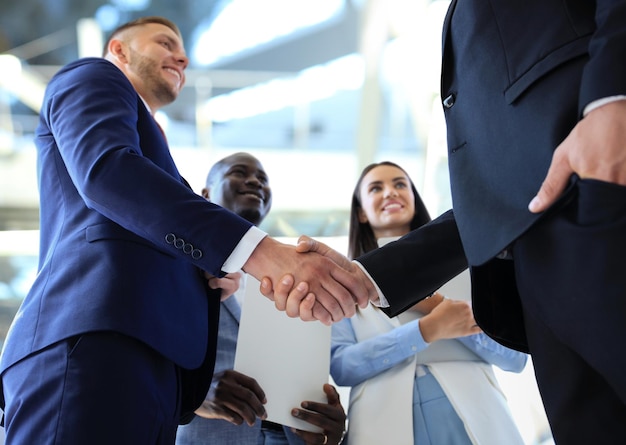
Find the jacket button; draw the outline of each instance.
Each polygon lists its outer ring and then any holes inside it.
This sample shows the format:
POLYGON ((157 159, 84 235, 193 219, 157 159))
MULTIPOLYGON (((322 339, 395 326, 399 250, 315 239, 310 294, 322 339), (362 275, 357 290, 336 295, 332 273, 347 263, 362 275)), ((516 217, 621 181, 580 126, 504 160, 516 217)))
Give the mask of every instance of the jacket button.
POLYGON ((174 247, 178 249, 182 249, 185 244, 185 241, 181 238, 177 238, 174 242, 174 247))
POLYGON ((450 108, 454 105, 455 101, 455 97, 454 94, 449 94, 443 101, 443 105, 444 107, 449 109, 450 108))
POLYGON ((173 244, 176 239, 176 236, 172 233, 168 233, 165 237, 165 239, 166 243, 171 244, 173 244))
POLYGON ((197 260, 201 258, 202 258, 203 255, 201 250, 197 249, 194 249, 191 253, 192 258, 197 260))
POLYGON ((186 243, 183 247, 183 249, 182 249, 185 254, 190 254, 193 250, 194 248, 192 244, 188 243, 186 243))

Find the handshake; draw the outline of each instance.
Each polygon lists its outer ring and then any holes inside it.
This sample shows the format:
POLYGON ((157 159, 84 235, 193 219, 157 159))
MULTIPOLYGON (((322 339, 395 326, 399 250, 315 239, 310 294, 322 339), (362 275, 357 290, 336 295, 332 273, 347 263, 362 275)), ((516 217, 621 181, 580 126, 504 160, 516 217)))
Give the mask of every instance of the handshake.
POLYGON ((338 252, 320 242, 305 236, 301 236, 296 246, 286 245, 267 236, 262 240, 244 265, 243 270, 261 281, 261 293, 273 301, 277 309, 286 312, 289 317, 299 317, 305 321, 318 320, 327 325, 355 315, 357 306, 364 308, 372 301, 377 301, 379 297, 375 285, 359 266, 338 252))

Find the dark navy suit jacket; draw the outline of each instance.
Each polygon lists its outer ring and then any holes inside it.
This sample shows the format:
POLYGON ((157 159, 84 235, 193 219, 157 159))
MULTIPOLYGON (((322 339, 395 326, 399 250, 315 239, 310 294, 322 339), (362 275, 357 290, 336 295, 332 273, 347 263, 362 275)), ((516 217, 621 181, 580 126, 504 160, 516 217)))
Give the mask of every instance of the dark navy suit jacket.
POLYGON ((471 268, 475 317, 485 332, 510 347, 526 351, 527 345, 511 261, 494 259, 542 216, 529 213, 527 206, 545 178, 554 151, 579 120, 586 105, 600 98, 626 94, 626 3, 622 0, 452 0, 444 25, 441 94, 446 117, 453 210, 434 221, 424 230, 417 230, 398 242, 402 247, 394 249, 389 245, 360 259, 391 302, 389 313, 393 316, 412 304, 417 295, 427 295, 469 264, 471 268), (415 276, 420 289, 403 285, 397 276, 415 276))
POLYGON ((143 102, 121 71, 105 59, 89 58, 71 63, 54 76, 47 87, 36 135, 40 200, 41 236, 39 271, 33 286, 18 312, 6 340, 0 364, 0 372, 26 356, 62 339, 92 331, 116 331, 140 340, 183 368, 192 369, 203 367, 201 388, 183 388, 192 393, 197 408, 204 397, 213 366, 220 296, 209 294, 201 269, 218 276, 222 264, 252 224, 194 194, 184 183, 172 159, 165 139, 143 102))

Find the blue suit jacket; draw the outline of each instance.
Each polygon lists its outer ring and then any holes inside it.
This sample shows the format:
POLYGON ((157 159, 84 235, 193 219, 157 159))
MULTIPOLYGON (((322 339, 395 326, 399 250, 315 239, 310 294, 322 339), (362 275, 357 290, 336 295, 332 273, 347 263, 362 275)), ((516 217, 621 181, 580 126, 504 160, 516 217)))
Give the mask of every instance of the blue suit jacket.
MULTIPOLYGON (((234 425, 224 420, 207 419, 196 416, 189 424, 179 427, 176 440, 176 445, 200 445, 217 444, 257 445, 261 426, 260 419, 251 427, 247 425, 234 425)), ((241 309, 235 298, 231 297, 221 303, 220 312, 219 329, 215 367, 215 374, 226 370, 233 369, 234 365, 241 309)), ((303 445, 304 443, 299 437, 292 433, 289 427, 283 427, 291 445, 303 445)), ((241 288, 238 292, 244 292, 241 288)), ((213 381, 212 386, 217 383, 213 381)))
MULTIPOLYGON (((89 58, 70 63, 54 76, 47 87, 36 135, 41 224, 39 271, 34 283, 17 314, 6 340, 0 363, 0 372, 26 356, 60 340, 89 331, 116 331, 140 340, 184 368, 212 370, 219 300, 217 295, 208 296, 206 283, 201 274, 202 269, 218 275, 222 264, 252 224, 194 194, 183 181, 172 159, 165 139, 143 102, 119 68, 104 59, 89 58)), ((197 407, 206 393, 205 385, 197 401, 197 407)))

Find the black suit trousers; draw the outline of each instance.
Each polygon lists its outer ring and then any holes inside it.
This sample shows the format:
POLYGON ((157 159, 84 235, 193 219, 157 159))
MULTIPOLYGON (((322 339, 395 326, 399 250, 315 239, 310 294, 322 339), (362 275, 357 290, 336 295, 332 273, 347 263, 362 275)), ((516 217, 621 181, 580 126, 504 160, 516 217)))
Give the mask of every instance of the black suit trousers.
POLYGON ((513 250, 516 279, 524 314, 526 333, 538 383, 557 444, 626 444, 626 348, 623 343, 626 338, 626 199, 626 187, 594 180, 578 180, 569 201, 544 218, 516 242, 513 250))

